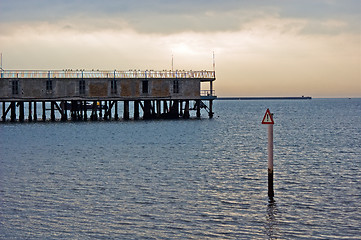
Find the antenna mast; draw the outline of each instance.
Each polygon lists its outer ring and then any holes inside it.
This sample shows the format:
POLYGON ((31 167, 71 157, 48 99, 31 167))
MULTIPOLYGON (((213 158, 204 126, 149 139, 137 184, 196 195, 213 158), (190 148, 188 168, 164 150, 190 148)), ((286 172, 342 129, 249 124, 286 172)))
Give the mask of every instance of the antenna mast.
POLYGON ((172 63, 172 69, 171 70, 173 71, 174 62, 173 55, 172 53, 172 60, 171 65, 172 63))
POLYGON ((213 50, 213 71, 215 71, 215 54, 213 50))
POLYGON ((0 63, 0 69, 3 70, 2 65, 3 65, 2 62, 3 64, 2 57, 2 53, 0 53, 1 58, 0 63))

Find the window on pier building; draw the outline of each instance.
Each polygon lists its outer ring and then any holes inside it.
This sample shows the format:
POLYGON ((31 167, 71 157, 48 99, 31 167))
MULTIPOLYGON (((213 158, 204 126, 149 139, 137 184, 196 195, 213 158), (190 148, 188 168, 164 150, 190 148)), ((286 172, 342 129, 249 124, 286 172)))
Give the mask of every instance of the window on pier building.
POLYGON ((46 91, 52 91, 53 89, 53 85, 52 80, 47 80, 46 83, 46 91))
POLYGON ((13 82, 12 80, 12 94, 16 95, 19 94, 19 82, 18 80, 14 80, 13 82))
POLYGON ((112 80, 111 83, 111 94, 116 94, 117 92, 117 81, 116 80, 112 80))
POLYGON ((173 93, 179 93, 179 81, 178 80, 174 80, 173 83, 173 93))
POLYGON ((142 93, 146 94, 147 92, 148 94, 148 82, 149 81, 146 80, 142 81, 142 93))
POLYGON ((80 80, 79 83, 79 94, 85 94, 85 80, 80 80))

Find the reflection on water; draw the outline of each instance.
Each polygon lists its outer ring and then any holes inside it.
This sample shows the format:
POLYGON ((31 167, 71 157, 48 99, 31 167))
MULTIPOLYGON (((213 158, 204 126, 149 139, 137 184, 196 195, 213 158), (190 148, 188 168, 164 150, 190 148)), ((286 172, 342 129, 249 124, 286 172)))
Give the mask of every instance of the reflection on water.
POLYGON ((268 239, 277 239, 277 238, 279 231, 278 227, 279 223, 278 210, 276 202, 273 200, 274 201, 269 201, 267 208, 266 223, 265 228, 268 239))

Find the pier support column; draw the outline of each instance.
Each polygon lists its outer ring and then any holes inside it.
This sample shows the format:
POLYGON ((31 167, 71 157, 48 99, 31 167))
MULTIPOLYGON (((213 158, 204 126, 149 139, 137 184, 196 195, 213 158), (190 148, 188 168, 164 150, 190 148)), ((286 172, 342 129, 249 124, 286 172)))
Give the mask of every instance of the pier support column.
POLYGON ((68 105, 67 101, 62 102, 64 103, 63 110, 64 108, 64 120, 67 121, 68 119, 68 105))
POLYGON ((103 102, 101 101, 99 101, 99 119, 102 119, 103 117, 103 102))
POLYGON ((6 120, 6 109, 5 102, 2 102, 2 121, 5 122, 6 120))
POLYGON ((164 100, 163 103, 163 113, 168 113, 168 107, 167 100, 164 100))
POLYGON ((77 111, 78 118, 79 122, 81 120, 83 120, 83 106, 82 101, 77 101, 77 108, 78 106, 77 111))
POLYGON ((32 122, 32 102, 29 101, 28 105, 29 103, 28 109, 29 107, 28 112, 28 121, 31 122, 32 122))
POLYGON ((152 106, 150 105, 152 105, 150 100, 145 100, 144 103, 144 110, 143 119, 151 119, 152 115, 151 117, 151 110, 152 106))
POLYGON ((179 100, 174 100, 172 105, 171 108, 170 115, 171 113, 171 118, 179 118, 179 100))
POLYGON ((63 121, 63 122, 67 120, 67 110, 66 103, 65 101, 61 101, 60 105, 61 111, 61 121, 63 121))
POLYGON ((177 118, 179 117, 180 113, 180 106, 179 102, 181 101, 175 100, 174 103, 175 107, 175 111, 177 118))
POLYGON ((37 119, 37 102, 34 102, 34 108, 33 115, 33 119, 36 123, 37 119))
POLYGON ((42 119, 45 123, 46 119, 46 106, 45 101, 42 101, 42 119))
POLYGON ((83 104, 84 116, 83 120, 86 121, 87 121, 87 101, 84 101, 83 104))
POLYGON ((161 100, 156 100, 156 110, 157 108, 156 112, 158 119, 161 115, 161 100))
POLYGON ((156 100, 154 100, 150 103, 152 103, 151 106, 151 114, 152 118, 155 118, 156 116, 156 100))
POLYGON ((181 99, 179 102, 179 116, 181 116, 182 118, 183 114, 183 102, 181 99))
POLYGON ((189 100, 186 100, 185 102, 185 106, 183 114, 183 118, 185 119, 189 119, 190 118, 189 107, 189 100))
POLYGON ((97 101, 93 101, 92 107, 91 120, 94 121, 98 119, 97 110, 98 106, 97 105, 97 101))
POLYGON ((54 122, 55 120, 55 102, 53 101, 51 101, 51 121, 54 122))
POLYGON ((15 122, 16 120, 16 103, 14 102, 12 102, 10 103, 11 107, 11 122, 15 122))
POLYGON ((17 103, 19 104, 19 121, 22 122, 24 121, 24 102, 20 101, 22 102, 17 103))
POLYGON ((112 119, 112 110, 113 106, 111 101, 108 101, 108 105, 107 118, 109 117, 110 122, 112 119))
POLYGON ((72 100, 71 103, 71 111, 70 109, 71 113, 71 119, 72 121, 76 121, 77 120, 76 111, 76 101, 72 100))
POLYGON ((118 102, 116 99, 115 104, 115 111, 114 118, 115 120, 119 120, 118 111, 118 102))
POLYGON ((200 104, 201 100, 196 100, 196 117, 199 118, 201 117, 200 110, 200 104))
POLYGON ((214 115, 213 110, 213 100, 209 100, 209 117, 210 119, 213 118, 213 113, 214 115))
POLYGON ((135 100, 137 101, 134 101, 134 120, 138 120, 139 118, 139 101, 135 100))
POLYGON ((103 118, 104 120, 108 120, 108 117, 107 112, 110 110, 108 106, 108 101, 104 101, 104 104, 105 108, 103 118))
POLYGON ((130 101, 126 100, 124 102, 124 115, 123 113, 124 117, 123 115, 124 120, 129 120, 129 102, 130 101))

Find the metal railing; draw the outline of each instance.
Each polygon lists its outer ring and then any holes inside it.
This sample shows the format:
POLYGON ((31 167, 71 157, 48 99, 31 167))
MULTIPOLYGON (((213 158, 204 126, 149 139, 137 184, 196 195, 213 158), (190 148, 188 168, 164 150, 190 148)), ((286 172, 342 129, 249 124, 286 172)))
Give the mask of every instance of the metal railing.
POLYGON ((201 90, 200 93, 201 96, 215 96, 215 90, 201 90))
POLYGON ((1 78, 62 78, 124 78, 128 79, 135 78, 180 78, 215 79, 215 71, 152 71, 139 71, 135 70, 125 71, 116 71, 82 70, 1 70, 1 78))

